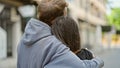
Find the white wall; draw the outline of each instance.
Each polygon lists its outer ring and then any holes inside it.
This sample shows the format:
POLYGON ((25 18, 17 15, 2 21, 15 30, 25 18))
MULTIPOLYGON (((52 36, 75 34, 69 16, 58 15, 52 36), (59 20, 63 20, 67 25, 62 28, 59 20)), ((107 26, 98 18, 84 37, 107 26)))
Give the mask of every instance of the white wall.
POLYGON ((95 45, 93 50, 97 53, 100 52, 102 52, 103 48, 102 41, 102 29, 100 25, 96 25, 96 31, 95 35, 96 33, 95 37, 96 39, 95 44, 97 45, 95 45))
POLYGON ((13 51, 12 49, 13 57, 16 57, 17 53, 17 47, 20 40, 22 34, 21 29, 21 24, 19 20, 18 22, 14 23, 13 26, 12 30, 13 34, 12 36, 13 38, 12 37, 13 42, 12 40, 13 45, 13 49, 12 47, 13 51))
POLYGON ((12 49, 13 57, 16 57, 17 53, 17 46, 21 38, 22 33, 21 26, 21 19, 19 15, 17 15, 15 8, 12 8, 11 11, 11 20, 14 22, 12 26, 12 49))
POLYGON ((6 37, 7 35, 5 29, 4 31, 0 26, 0 59, 8 57, 7 56, 7 43, 6 45, 7 41, 6 37))

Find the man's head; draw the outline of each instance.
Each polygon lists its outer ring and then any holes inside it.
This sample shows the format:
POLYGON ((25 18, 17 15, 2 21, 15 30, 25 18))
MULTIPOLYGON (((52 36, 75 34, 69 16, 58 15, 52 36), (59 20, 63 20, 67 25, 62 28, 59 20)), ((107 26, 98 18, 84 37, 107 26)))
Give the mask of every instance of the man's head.
POLYGON ((44 0, 40 2, 38 6, 39 19, 44 22, 51 26, 52 25, 51 21, 60 16, 64 15, 64 11, 66 6, 67 8, 67 5, 65 1, 66 0, 44 0))

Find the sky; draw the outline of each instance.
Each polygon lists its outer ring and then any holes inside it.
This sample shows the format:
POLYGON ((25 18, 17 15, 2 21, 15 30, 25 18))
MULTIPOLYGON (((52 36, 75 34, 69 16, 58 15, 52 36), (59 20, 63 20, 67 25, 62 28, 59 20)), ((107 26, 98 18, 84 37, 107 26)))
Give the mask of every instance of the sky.
POLYGON ((111 8, 118 7, 116 8, 120 8, 120 0, 108 0, 107 9, 107 14, 110 14, 111 12, 111 8))
POLYGON ((120 0, 108 0, 109 5, 112 7, 120 7, 120 0))

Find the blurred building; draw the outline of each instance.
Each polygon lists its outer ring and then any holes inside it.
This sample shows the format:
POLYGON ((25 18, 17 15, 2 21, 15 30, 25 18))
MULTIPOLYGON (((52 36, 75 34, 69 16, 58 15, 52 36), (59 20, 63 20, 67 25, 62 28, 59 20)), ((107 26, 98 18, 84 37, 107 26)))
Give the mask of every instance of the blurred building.
MULTIPOLYGON (((36 9, 33 5, 37 4, 33 2, 34 0, 0 0, 0 58, 5 58, 11 56, 16 57, 17 51, 17 46, 23 32, 26 24, 30 17, 36 17, 36 9), (29 12, 30 11, 32 12, 29 12)), ((101 29, 101 25, 105 25, 106 23, 105 14, 106 16, 105 0, 66 0, 69 4, 68 11, 70 16, 72 16, 75 20, 79 22, 78 24, 80 27, 81 43, 83 47, 87 47, 89 48, 97 46, 101 46, 101 38, 102 34, 101 29)), ((37 1, 39 1, 39 0, 35 0, 37 1)))
POLYGON ((35 8, 33 6, 33 1, 31 0, 0 0, 0 59, 3 58, 12 57, 16 57, 17 52, 17 48, 18 42, 19 42, 25 26, 27 19, 31 17, 34 17, 35 13, 35 8), (28 6, 23 6, 26 5, 28 6), (31 12, 28 11, 30 10, 31 12))
POLYGON ((69 15, 73 17, 77 22, 78 20, 78 23, 80 27, 79 30, 80 28, 81 41, 82 47, 92 48, 94 47, 100 49, 100 48, 102 45, 102 31, 101 27, 102 25, 106 25, 106 16, 105 18, 106 14, 106 1, 104 0, 67 0, 67 1, 69 4, 69 10, 68 8, 69 12, 69 15))

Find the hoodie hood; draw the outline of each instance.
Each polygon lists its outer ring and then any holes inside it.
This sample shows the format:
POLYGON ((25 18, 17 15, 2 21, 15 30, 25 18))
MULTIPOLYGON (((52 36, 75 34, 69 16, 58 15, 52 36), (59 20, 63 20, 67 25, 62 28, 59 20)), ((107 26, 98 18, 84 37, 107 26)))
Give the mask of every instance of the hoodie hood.
POLYGON ((43 22, 33 18, 31 18, 29 22, 28 20, 28 24, 26 26, 25 31, 23 37, 23 44, 30 46, 34 44, 36 42, 43 38, 51 35, 51 29, 48 25, 43 22))

